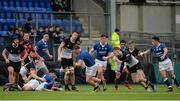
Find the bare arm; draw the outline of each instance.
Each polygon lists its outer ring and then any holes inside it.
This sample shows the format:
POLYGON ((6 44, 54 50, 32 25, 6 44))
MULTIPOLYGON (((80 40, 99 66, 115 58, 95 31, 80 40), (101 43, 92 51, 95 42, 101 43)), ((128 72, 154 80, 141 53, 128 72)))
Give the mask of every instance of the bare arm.
POLYGON ((81 67, 83 64, 83 60, 79 60, 79 61, 75 63, 76 68, 77 67, 81 67))
POLYGON ((23 61, 27 58, 28 54, 26 50, 24 50, 25 53, 23 57, 22 56, 22 61, 23 61))
POLYGON ((162 61, 168 53, 168 49, 166 48, 162 49, 164 50, 164 52, 162 56, 161 57, 162 61))
POLYGON ((46 82, 46 79, 40 77, 33 73, 29 75, 31 76, 31 77, 38 80, 45 82, 46 82))
POLYGON ((94 51, 93 47, 89 52, 90 55, 92 56, 94 52, 94 51))
POLYGON ((54 57, 50 54, 48 49, 46 49, 45 52, 49 57, 51 59, 54 57))
POLYGON ((8 52, 5 48, 2 53, 3 58, 5 59, 6 63, 9 63, 8 57, 6 55, 8 52))
POLYGON ((145 51, 140 53, 141 56, 145 55, 151 52, 149 51, 151 50, 147 50, 145 51))

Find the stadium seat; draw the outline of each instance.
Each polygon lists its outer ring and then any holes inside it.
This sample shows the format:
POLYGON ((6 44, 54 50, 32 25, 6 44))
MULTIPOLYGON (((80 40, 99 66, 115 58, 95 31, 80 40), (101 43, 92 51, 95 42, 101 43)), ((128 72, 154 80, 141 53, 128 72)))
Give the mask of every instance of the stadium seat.
POLYGON ((7 19, 12 19, 12 14, 9 12, 7 13, 6 14, 7 19))
POLYGON ((64 26, 70 25, 70 21, 66 19, 64 19, 62 23, 63 23, 63 27, 64 26))
POLYGON ((14 1, 10 1, 9 4, 10 4, 9 9, 11 11, 15 11, 15 6, 14 1))
POLYGON ((9 11, 9 6, 8 1, 4 1, 3 3, 4 5, 3 9, 6 11, 9 11))

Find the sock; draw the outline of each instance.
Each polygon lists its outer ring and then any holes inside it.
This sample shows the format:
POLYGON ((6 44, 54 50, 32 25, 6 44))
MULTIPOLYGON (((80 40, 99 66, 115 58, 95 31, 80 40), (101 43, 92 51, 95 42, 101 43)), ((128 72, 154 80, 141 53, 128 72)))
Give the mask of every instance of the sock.
POLYGON ((75 74, 71 74, 70 77, 71 85, 75 85, 75 74))
POLYGON ((169 88, 171 85, 168 79, 166 78, 164 81, 164 82, 169 88))
POLYGON ((68 85, 69 81, 69 75, 66 73, 65 72, 64 81, 65 85, 68 85))
POLYGON ((120 79, 115 79, 115 88, 118 88, 118 80, 120 79))
POLYGON ((146 80, 146 84, 152 87, 153 87, 153 84, 148 80, 146 80))
POLYGON ((174 80, 174 83, 177 84, 175 85, 179 87, 180 86, 176 78, 176 77, 172 80, 174 80))

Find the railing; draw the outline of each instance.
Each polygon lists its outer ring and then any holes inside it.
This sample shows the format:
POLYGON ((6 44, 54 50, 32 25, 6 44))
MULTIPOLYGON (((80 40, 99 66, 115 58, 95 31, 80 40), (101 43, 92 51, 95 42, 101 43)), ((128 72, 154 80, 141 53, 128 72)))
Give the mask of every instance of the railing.
POLYGON ((22 26, 25 24, 26 20, 29 16, 33 18, 33 26, 37 29, 40 27, 54 26, 58 26, 62 28, 68 34, 74 31, 76 31, 80 32, 82 37, 90 38, 97 37, 100 32, 103 33, 107 34, 110 33, 110 15, 107 13, 94 13, 76 12, 66 12, 62 13, 56 12, 36 12, 32 11, 34 12, 15 12, 16 22, 16 26, 22 26))

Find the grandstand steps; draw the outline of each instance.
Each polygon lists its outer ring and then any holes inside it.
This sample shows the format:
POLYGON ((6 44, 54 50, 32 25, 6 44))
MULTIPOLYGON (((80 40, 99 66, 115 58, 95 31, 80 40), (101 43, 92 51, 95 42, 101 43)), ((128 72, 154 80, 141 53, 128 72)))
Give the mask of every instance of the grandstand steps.
MULTIPOLYGON (((92 38, 98 38, 100 36, 98 34, 101 32, 99 31, 92 26, 91 25, 91 29, 90 36, 92 38)), ((87 32, 88 34, 89 30, 89 26, 88 22, 86 22, 83 18, 79 18, 79 19, 82 24, 83 29, 85 33, 87 32)))

